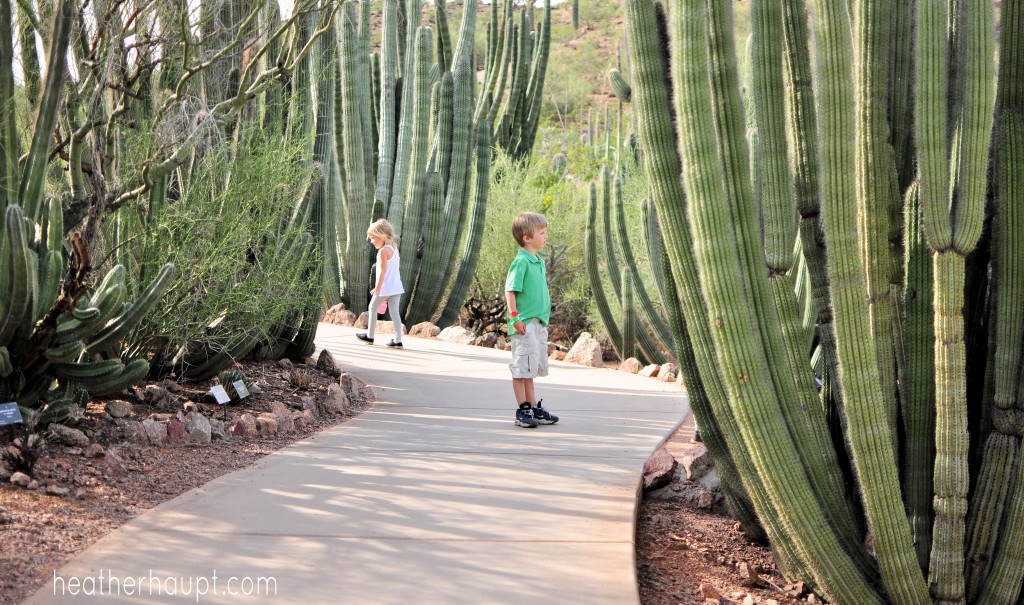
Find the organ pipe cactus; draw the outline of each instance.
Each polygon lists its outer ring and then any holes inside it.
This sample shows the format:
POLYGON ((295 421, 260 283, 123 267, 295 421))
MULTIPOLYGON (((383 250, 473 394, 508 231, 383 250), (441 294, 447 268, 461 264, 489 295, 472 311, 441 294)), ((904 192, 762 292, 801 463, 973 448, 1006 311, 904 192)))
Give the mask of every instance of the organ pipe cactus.
MULTIPOLYGON (((339 79, 341 91, 333 132, 345 188, 342 192, 343 213, 331 219, 345 231, 344 288, 337 294, 356 313, 366 310, 371 262, 363 233, 372 218, 385 217, 395 226, 403 256, 402 277, 407 295, 403 299, 404 318, 411 323, 437 318, 442 324, 455 320, 468 288, 481 239, 473 230, 481 229, 486 210, 486 194, 490 160, 483 161, 479 131, 486 123, 494 134, 491 115, 497 113, 504 87, 512 84, 509 24, 514 14, 510 1, 504 4, 502 18, 495 9, 487 27, 488 46, 483 91, 475 91, 473 49, 476 27, 476 2, 466 2, 457 38, 449 30, 446 3, 435 4, 434 28, 419 29, 422 3, 384 0, 379 61, 372 63, 362 25, 370 22, 371 3, 349 0, 340 15, 338 46, 323 48, 326 63, 337 50, 340 68, 331 76, 339 79), (373 63, 380 69, 371 76, 362 66, 373 63), (366 102, 377 94, 377 103, 366 102), (445 271, 460 264, 458 271, 445 271), (377 140, 375 148, 367 142, 377 140)), ((533 142, 544 70, 536 66, 516 83, 518 94, 502 106, 518 112, 520 140, 533 142)), ((541 47, 545 36, 538 34, 541 47)))
POLYGON ((740 108, 729 3, 681 0, 671 10, 671 82, 665 82, 655 5, 648 0, 625 1, 632 64, 633 98, 638 134, 669 263, 664 280, 668 308, 680 308, 672 332, 692 345, 694 371, 683 371, 689 392, 706 396, 694 407, 703 430, 721 443, 711 455, 735 471, 787 574, 806 581, 836 603, 1017 603, 1024 578, 1024 515, 1020 511, 1021 357, 1020 248, 1011 234, 1019 230, 1023 84, 1020 56, 1024 2, 1000 3, 1001 49, 995 53, 994 6, 987 0, 817 3, 810 21, 802 0, 753 0, 751 62, 752 137, 740 108), (806 332, 788 274, 811 281, 825 403, 813 396, 806 332), (966 363, 965 332, 989 347, 988 355, 966 363), (991 266, 987 250, 974 253, 991 216, 991 266), (816 60, 811 61, 807 23, 814 27, 816 60), (849 478, 844 486, 842 458, 850 456, 849 478), (974 482, 969 464, 972 454, 980 462, 974 482), (868 535, 874 546, 870 555, 859 546, 868 535), (846 502, 848 492, 859 498, 859 507, 846 502), (676 112, 668 112, 669 84, 676 112))

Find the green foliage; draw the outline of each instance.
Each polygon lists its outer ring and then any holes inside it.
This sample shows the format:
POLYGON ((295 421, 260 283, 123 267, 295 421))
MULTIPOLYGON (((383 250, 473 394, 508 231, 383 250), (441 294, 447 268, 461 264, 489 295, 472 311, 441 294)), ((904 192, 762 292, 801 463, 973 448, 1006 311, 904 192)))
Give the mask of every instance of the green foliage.
MULTIPOLYGON (((142 209, 123 208, 116 220, 124 232, 136 234, 112 251, 112 258, 130 259, 131 283, 142 283, 157 260, 171 259, 182 269, 162 304, 129 335, 131 346, 140 351, 160 344, 154 355, 154 365, 169 367, 181 364, 190 350, 221 347, 242 334, 259 340, 269 338, 274 327, 287 321, 299 310, 316 306, 321 295, 319 284, 304 278, 317 271, 320 260, 311 253, 313 248, 297 249, 301 229, 289 220, 303 198, 311 176, 307 147, 268 133, 252 133, 238 148, 233 158, 225 147, 203 155, 178 199, 142 209)), ((116 241, 112 232, 108 241, 116 241)))

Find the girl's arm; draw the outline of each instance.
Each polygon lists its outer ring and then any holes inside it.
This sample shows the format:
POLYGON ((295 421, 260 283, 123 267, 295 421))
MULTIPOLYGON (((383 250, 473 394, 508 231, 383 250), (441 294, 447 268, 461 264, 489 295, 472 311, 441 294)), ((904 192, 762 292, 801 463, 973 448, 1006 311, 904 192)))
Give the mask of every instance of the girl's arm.
POLYGON ((375 287, 370 292, 371 296, 376 295, 380 292, 385 279, 389 261, 393 255, 392 251, 388 249, 384 249, 381 253, 381 264, 378 281, 375 287))

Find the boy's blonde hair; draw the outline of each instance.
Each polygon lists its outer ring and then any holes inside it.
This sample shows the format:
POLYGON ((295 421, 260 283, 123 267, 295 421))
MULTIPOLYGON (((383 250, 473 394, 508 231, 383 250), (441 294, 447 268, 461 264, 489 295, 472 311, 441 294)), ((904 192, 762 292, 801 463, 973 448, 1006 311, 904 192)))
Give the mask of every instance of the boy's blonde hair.
POLYGON ((532 237, 539 229, 547 227, 547 222, 544 216, 535 212, 522 212, 513 219, 512 233, 516 241, 520 247, 524 247, 524 237, 528 236, 532 237))
POLYGON ((384 219, 379 219, 370 225, 367 231, 367 237, 377 237, 388 243, 393 243, 394 239, 394 229, 390 222, 384 219))

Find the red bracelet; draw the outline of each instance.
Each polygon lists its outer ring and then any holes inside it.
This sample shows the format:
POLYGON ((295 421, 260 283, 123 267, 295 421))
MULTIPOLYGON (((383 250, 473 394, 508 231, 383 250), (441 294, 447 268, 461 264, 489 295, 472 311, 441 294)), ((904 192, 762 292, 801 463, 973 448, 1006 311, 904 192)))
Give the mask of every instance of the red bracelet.
POLYGON ((513 319, 518 317, 519 315, 520 314, 516 311, 514 311, 510 313, 510 317, 513 318, 513 319))

